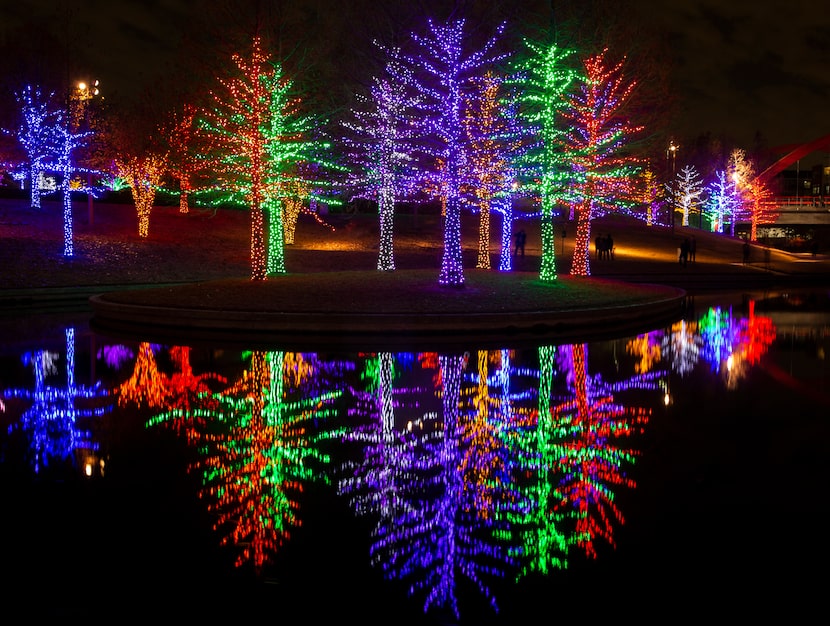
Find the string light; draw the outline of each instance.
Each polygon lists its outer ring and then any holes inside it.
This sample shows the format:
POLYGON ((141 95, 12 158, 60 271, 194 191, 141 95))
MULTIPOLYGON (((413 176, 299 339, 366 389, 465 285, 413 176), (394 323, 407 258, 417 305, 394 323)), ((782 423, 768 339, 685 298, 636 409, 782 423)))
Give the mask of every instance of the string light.
POLYGON ((578 276, 590 276, 590 245, 592 220, 613 211, 626 213, 636 217, 635 207, 634 180, 639 171, 639 158, 625 150, 626 145, 643 127, 632 125, 621 117, 620 110, 630 96, 637 82, 625 83, 622 73, 623 61, 610 67, 605 64, 607 49, 584 60, 585 78, 577 90, 568 96, 569 105, 562 114, 567 127, 566 142, 573 164, 575 200, 578 204, 577 228, 571 274, 578 276))
POLYGON ((525 39, 528 52, 524 58, 515 64, 515 74, 507 82, 517 88, 516 97, 520 105, 517 109, 521 122, 530 134, 538 138, 526 147, 525 151, 517 154, 516 167, 526 190, 537 195, 541 205, 541 257, 540 280, 553 283, 557 278, 555 247, 555 233, 553 218, 558 206, 568 200, 569 158, 565 149, 565 138, 560 122, 560 117, 565 107, 565 96, 577 74, 565 64, 573 52, 553 44, 546 46, 525 39))
POLYGON ((403 60, 414 70, 410 72, 402 72, 394 77, 424 96, 425 104, 422 109, 420 122, 423 133, 433 144, 434 148, 425 148, 425 155, 441 166, 432 172, 438 181, 434 187, 440 191, 445 207, 442 262, 438 281, 441 285, 459 287, 464 285, 464 278, 461 236, 461 214, 463 199, 466 189, 464 177, 466 161, 469 155, 462 119, 464 90, 483 68, 492 64, 504 56, 495 54, 492 50, 504 29, 504 23, 498 27, 494 36, 478 50, 465 56, 464 45, 464 20, 451 21, 444 25, 437 25, 430 19, 426 36, 413 34, 412 39, 421 50, 422 56, 406 55, 403 60))

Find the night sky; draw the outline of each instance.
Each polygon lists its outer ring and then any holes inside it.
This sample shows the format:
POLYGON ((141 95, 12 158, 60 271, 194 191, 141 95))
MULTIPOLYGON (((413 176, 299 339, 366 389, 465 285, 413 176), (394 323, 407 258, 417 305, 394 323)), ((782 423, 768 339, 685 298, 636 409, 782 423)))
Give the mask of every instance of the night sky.
MULTIPOLYGON (((654 32, 666 37, 669 45, 664 62, 671 64, 671 78, 679 109, 670 131, 682 138, 705 132, 723 134, 748 147, 759 130, 767 146, 804 143, 830 134, 830 118, 827 107, 830 87, 830 14, 819 4, 805 0, 772 1, 742 0, 621 0, 615 3, 620 13, 642 22, 644 36, 654 32)), ((126 97, 152 82, 170 80, 166 68, 175 60, 183 35, 191 35, 206 2, 187 0, 1 0, 0 44, 33 15, 57 33, 67 24, 77 47, 89 65, 88 74, 99 79, 105 94, 114 92, 126 97)), ((549 2, 516 2, 505 4, 549 11, 549 2)), ((381 0, 371 3, 328 3, 333 7, 354 6, 377 7, 385 3, 381 0)), ((447 6, 448 2, 408 2, 410 8, 420 5, 426 13, 432 5, 447 6)), ((342 29, 337 36, 367 32, 367 24, 361 24, 362 30, 342 29)), ((438 9, 433 17, 442 19, 438 9)), ((256 5, 253 0, 241 5, 256 5)), ((409 32, 420 28, 415 23, 409 32)))

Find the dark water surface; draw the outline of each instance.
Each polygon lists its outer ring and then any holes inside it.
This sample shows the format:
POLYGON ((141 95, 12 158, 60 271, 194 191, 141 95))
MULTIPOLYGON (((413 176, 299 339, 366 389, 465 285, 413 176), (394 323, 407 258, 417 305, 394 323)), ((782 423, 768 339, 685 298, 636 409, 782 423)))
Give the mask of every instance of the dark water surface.
POLYGON ((0 467, 3 609, 10 616, 102 619, 259 619, 272 623, 511 624, 534 620, 675 620, 784 616, 790 623, 824 609, 830 443, 830 296, 826 290, 791 293, 733 294, 696 298, 683 320, 641 335, 580 343, 503 347, 412 345, 411 351, 293 352, 280 348, 156 344, 140 335, 128 340, 94 333, 86 313, 47 314, 0 320, 0 467))

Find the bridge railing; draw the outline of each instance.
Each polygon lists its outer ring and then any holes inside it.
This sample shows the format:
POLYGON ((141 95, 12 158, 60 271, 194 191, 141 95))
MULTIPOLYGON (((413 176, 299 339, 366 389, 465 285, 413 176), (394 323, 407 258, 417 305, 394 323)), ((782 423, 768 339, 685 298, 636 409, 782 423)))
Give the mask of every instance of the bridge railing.
POLYGON ((776 207, 781 211, 795 211, 804 210, 808 211, 827 210, 830 206, 830 197, 826 196, 777 196, 767 201, 765 204, 776 207))

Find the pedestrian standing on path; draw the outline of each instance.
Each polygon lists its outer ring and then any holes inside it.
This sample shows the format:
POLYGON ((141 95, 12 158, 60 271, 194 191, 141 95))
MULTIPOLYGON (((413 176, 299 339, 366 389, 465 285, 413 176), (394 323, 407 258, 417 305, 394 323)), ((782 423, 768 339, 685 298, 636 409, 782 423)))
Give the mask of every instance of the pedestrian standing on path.
POLYGON ((749 263, 750 259, 750 245, 748 239, 744 238, 743 251, 743 264, 749 263))
POLYGON ((695 262, 696 252, 696 241, 695 236, 692 236, 689 243, 688 256, 689 261, 693 263, 695 262))
POLYGON ((684 238, 680 245, 679 258, 679 263, 684 266, 686 266, 689 252, 690 243, 688 238, 684 238))
POLYGON ((525 254, 525 249, 526 235, 524 230, 519 230, 516 235, 515 245, 514 256, 518 256, 520 255, 523 257, 525 254))

